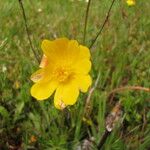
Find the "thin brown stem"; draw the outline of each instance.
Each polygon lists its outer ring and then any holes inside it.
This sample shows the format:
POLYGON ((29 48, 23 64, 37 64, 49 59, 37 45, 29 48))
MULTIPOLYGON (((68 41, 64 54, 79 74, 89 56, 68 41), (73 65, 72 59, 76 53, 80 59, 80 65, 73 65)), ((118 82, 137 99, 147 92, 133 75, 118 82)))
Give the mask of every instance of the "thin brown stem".
POLYGON ((101 34, 109 18, 110 14, 111 11, 114 4, 115 0, 112 0, 112 2, 110 6, 104 21, 101 27, 100 28, 100 29, 93 40, 92 41, 91 46, 90 44, 89 48, 92 48, 95 43, 97 39, 101 34))
POLYGON ((112 132, 110 132, 106 130, 105 130, 104 134, 103 134, 101 139, 97 147, 98 150, 100 150, 106 141, 108 137, 111 133, 112 132))
POLYGON ((91 0, 89 0, 87 5, 85 17, 84 27, 83 40, 83 44, 85 44, 86 34, 87 24, 89 11, 90 6, 91 2, 91 0))
POLYGON ((150 92, 150 88, 143 87, 139 86, 125 86, 127 87, 122 87, 114 89, 110 92, 109 92, 108 96, 110 96, 112 94, 120 92, 127 90, 136 90, 141 91, 150 92))
POLYGON ((25 25, 25 27, 28 39, 31 49, 35 57, 38 62, 39 63, 40 63, 40 59, 39 59, 38 55, 37 55, 32 43, 30 36, 29 30, 27 22, 27 20, 24 8, 22 1, 23 0, 18 0, 19 4, 20 4, 20 8, 21 8, 24 21, 25 25))

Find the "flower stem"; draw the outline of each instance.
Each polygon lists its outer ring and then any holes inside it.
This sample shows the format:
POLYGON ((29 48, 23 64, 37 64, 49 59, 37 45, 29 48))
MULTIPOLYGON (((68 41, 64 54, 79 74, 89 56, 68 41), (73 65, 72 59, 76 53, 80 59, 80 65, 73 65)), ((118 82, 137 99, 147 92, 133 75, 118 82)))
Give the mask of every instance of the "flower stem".
POLYGON ((22 11, 23 19, 24 19, 25 27, 28 39, 31 49, 35 57, 38 62, 39 63, 40 63, 40 59, 39 59, 38 55, 37 55, 32 43, 30 36, 29 30, 27 22, 27 20, 24 8, 22 0, 18 0, 18 1, 20 5, 20 7, 22 11))
POLYGON ((85 44, 86 34, 87 24, 89 12, 90 4, 91 4, 91 0, 89 0, 87 5, 85 17, 84 27, 83 40, 83 44, 85 44))
POLYGON ((110 6, 104 21, 100 29, 93 40, 92 41, 91 46, 90 44, 89 48, 92 48, 95 43, 97 39, 101 34, 109 18, 111 10, 112 10, 112 6, 114 5, 115 0, 112 0, 112 2, 110 6))

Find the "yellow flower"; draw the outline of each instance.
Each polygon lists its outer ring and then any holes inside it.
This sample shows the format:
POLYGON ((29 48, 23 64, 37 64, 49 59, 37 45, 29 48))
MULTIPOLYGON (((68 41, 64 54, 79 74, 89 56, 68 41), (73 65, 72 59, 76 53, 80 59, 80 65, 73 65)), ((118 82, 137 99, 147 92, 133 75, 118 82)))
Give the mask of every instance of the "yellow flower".
POLYGON ((35 82, 31 89, 31 95, 37 99, 38 100, 44 100, 51 96, 54 92, 55 90, 54 100, 54 104, 56 108, 61 109, 65 108, 68 105, 72 105, 76 102, 79 95, 79 91, 83 92, 87 92, 88 89, 92 82, 92 80, 89 74, 88 74, 91 68, 90 53, 89 49, 87 47, 77 44, 79 43, 75 40, 69 40, 66 38, 60 38, 53 41, 45 40, 43 40, 41 47, 44 53, 40 66, 41 68, 31 76, 31 80, 35 82))
POLYGON ((128 0, 126 1, 129 6, 135 5, 135 0, 128 0))

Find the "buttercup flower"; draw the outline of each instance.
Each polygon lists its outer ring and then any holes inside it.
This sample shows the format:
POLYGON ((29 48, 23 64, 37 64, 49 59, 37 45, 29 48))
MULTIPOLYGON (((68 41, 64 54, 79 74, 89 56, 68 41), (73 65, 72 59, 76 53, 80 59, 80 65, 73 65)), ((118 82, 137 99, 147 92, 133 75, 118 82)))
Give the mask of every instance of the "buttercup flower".
POLYGON ((135 0, 128 0, 126 1, 129 6, 135 5, 135 0))
POLYGON ((75 40, 69 40, 66 38, 60 38, 53 41, 45 40, 42 43, 41 47, 44 53, 40 66, 41 69, 40 69, 31 76, 31 80, 36 83, 32 86, 31 91, 31 95, 37 99, 38 100, 44 100, 51 96, 55 91, 54 98, 54 104, 56 108, 61 109, 65 108, 68 105, 72 105, 76 102, 79 95, 79 91, 83 92, 87 92, 88 89, 92 82, 90 75, 88 74, 91 68, 90 53, 89 49, 87 47, 77 44, 79 43, 75 40))

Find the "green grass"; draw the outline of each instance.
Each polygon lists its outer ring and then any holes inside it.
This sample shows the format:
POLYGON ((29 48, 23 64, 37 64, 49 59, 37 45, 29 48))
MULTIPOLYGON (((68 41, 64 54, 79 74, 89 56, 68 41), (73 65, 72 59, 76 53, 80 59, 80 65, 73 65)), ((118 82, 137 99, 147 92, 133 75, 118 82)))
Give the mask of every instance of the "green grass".
MULTIPOLYGON (((13 148, 20 149, 59 150, 75 150, 85 144, 85 139, 94 138, 94 141, 97 145, 105 129, 105 119, 107 115, 111 110, 117 100, 121 100, 124 110, 123 123, 116 127, 112 133, 108 138, 103 148, 105 150, 133 150, 131 149, 147 150, 150 146, 150 93, 129 91, 116 95, 114 102, 108 102, 106 94, 114 88, 129 85, 137 85, 150 88, 150 21, 149 17, 150 11, 150 4, 147 0, 137 1, 136 5, 132 7, 128 7, 124 1, 116 1, 111 12, 111 16, 106 25, 100 37, 91 50, 93 67, 91 74, 93 78, 93 83, 96 78, 99 68, 101 73, 98 85, 92 96, 91 101, 92 110, 90 116, 87 121, 83 121, 83 111, 87 94, 80 94, 78 101, 74 106, 69 107, 63 111, 56 110, 53 104, 53 99, 39 102, 33 99, 30 94, 30 88, 33 83, 30 80, 30 75, 38 68, 38 64, 31 50, 26 34, 21 10, 17 1, 7 0, 1 0, 0 3, 0 149, 5 150, 13 148), (32 136, 36 136, 36 143, 30 140, 32 136), (87 122, 90 121, 90 126, 87 122)), ((42 56, 40 45, 42 40, 46 38, 52 40, 57 37, 66 37, 78 40, 82 45, 84 20, 85 12, 87 3, 83 1, 54 0, 27 0, 23 1, 28 21, 31 37, 35 48, 40 57, 42 56)), ((102 24, 111 1, 107 0, 92 0, 89 16, 86 39, 86 44, 88 47, 98 31, 101 24, 102 24)), ((91 149, 96 149, 96 146, 93 144, 91 149)))

